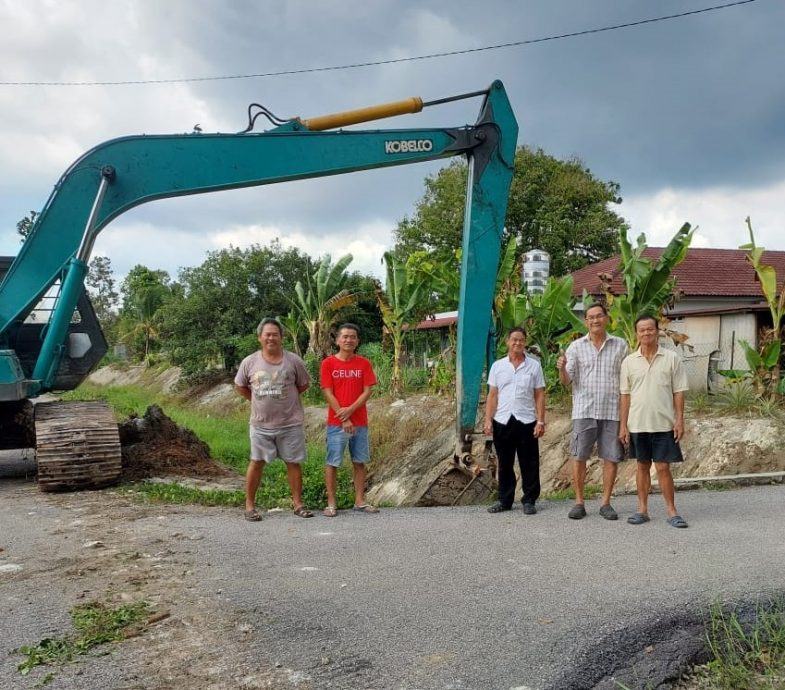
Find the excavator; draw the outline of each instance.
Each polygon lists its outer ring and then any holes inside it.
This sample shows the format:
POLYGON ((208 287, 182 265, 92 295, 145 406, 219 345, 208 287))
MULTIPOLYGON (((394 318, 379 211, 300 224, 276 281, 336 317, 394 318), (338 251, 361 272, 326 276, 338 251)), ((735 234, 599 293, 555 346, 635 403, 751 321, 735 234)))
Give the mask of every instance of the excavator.
POLYGON ((123 213, 136 206, 159 199, 291 181, 415 163, 462 155, 467 158, 469 173, 465 209, 456 360, 456 393, 457 407, 455 465, 465 470, 472 464, 472 445, 489 333, 492 328, 492 304, 517 138, 518 126, 502 82, 494 81, 487 89, 431 101, 415 98, 319 117, 281 119, 259 103, 248 106, 248 128, 236 134, 204 133, 197 127, 189 134, 129 136, 106 141, 81 156, 61 176, 15 259, 0 259, 0 450, 35 447, 39 489, 46 491, 100 488, 117 482, 122 468, 118 427, 108 406, 98 402, 31 401, 45 393, 75 389, 104 356, 107 346, 85 288, 88 264, 97 234, 123 213), (483 99, 476 124, 448 128, 354 130, 347 126, 421 111, 425 108, 467 98, 483 99), (256 120, 263 115, 274 127, 265 131, 255 132, 256 120))

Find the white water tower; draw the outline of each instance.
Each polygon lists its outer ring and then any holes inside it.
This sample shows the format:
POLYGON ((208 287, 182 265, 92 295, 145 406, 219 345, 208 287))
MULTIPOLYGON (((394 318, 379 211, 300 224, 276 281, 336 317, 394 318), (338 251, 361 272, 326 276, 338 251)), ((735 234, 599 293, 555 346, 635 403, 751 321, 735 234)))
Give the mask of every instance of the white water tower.
POLYGON ((529 293, 543 293, 549 276, 550 264, 550 256, 546 251, 538 249, 533 249, 525 253, 523 267, 523 281, 529 293))

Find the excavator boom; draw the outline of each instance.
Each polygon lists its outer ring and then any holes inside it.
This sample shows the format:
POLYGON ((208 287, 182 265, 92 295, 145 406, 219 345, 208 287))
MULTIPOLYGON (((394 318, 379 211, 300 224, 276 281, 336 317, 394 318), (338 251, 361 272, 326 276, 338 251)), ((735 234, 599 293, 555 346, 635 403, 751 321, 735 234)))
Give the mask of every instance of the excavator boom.
POLYGON ((463 440, 473 431, 491 316, 491 309, 518 130, 504 87, 497 80, 486 91, 478 120, 474 125, 452 128, 329 131, 324 128, 422 109, 420 98, 321 118, 293 119, 263 133, 133 136, 107 141, 83 155, 62 176, 0 286, 0 401, 16 401, 63 387, 63 362, 71 356, 72 316, 82 293, 90 254, 96 234, 123 212, 144 203, 159 199, 333 175, 465 155, 469 163, 469 183, 466 202, 459 315, 457 364, 458 436, 463 440), (34 357, 20 357, 17 349, 25 320, 41 299, 59 281, 57 303, 41 335, 43 342, 34 357))

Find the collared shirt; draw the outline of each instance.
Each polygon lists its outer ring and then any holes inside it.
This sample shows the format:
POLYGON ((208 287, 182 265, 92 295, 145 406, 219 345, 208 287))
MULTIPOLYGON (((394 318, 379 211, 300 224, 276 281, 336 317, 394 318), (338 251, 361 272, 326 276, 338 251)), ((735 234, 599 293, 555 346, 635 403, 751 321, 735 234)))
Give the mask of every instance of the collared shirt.
POLYGON ((566 371, 571 380, 573 401, 572 419, 595 419, 619 421, 619 375, 622 362, 629 352, 626 340, 608 334, 600 348, 595 347, 588 334, 568 345, 565 355, 567 360, 566 371))
POLYGON ((543 372, 540 361, 527 354, 522 363, 515 367, 507 356, 493 363, 488 375, 488 385, 498 390, 498 402, 495 414, 493 419, 502 424, 507 424, 512 416, 522 423, 531 423, 537 420, 534 398, 534 390, 545 388, 545 384, 543 372))
POLYGON ((686 371, 681 359, 675 352, 659 347, 651 363, 641 353, 639 349, 627 356, 622 363, 620 378, 620 389, 621 393, 630 395, 630 406, 627 429, 634 433, 672 431, 675 421, 675 411, 672 394, 689 390, 686 371))

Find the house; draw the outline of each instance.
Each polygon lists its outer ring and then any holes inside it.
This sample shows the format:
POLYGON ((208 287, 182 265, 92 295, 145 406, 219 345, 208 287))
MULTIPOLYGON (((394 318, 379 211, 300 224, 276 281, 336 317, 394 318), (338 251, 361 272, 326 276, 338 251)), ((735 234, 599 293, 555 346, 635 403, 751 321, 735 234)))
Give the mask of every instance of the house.
MULTIPOLYGON (((670 328, 687 335, 689 347, 680 347, 687 368, 691 390, 713 390, 719 382, 718 370, 748 368, 741 340, 757 345, 759 329, 772 326, 771 315, 755 273, 743 250, 690 248, 685 259, 673 272, 680 298, 666 314, 671 321, 670 328)), ((573 295, 580 298, 584 290, 595 297, 602 294, 600 275, 607 274, 613 294, 622 294, 625 290, 617 256, 583 268, 573 273, 573 295)), ((760 261, 775 268, 779 286, 785 278, 785 251, 765 251, 760 261)), ((663 248, 646 248, 642 255, 656 262, 663 248)))

